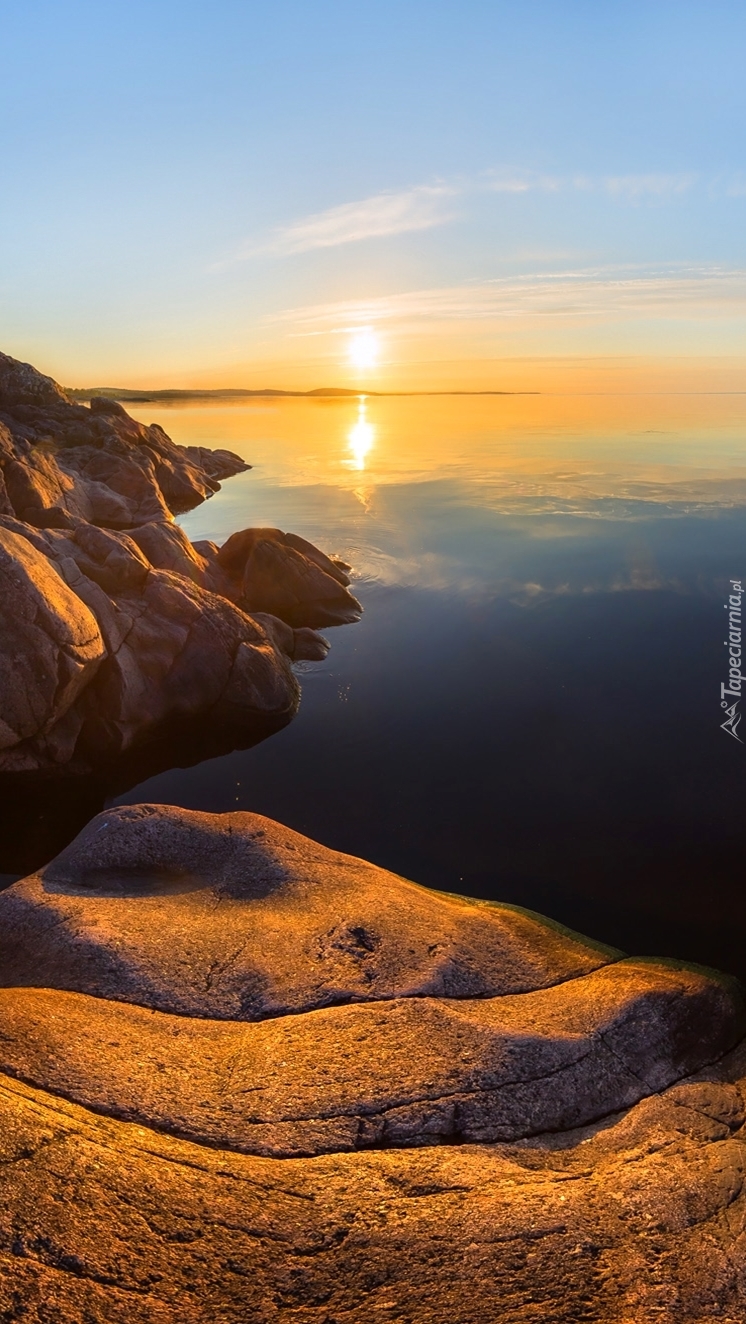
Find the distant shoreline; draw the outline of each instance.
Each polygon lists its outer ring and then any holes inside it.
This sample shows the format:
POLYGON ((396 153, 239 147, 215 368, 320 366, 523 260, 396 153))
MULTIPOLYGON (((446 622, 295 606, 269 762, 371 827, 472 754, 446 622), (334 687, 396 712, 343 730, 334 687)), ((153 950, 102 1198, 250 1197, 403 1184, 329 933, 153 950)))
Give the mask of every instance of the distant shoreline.
POLYGON ((175 403, 193 401, 211 401, 216 402, 256 398, 336 398, 432 396, 494 396, 537 395, 542 393, 537 391, 476 390, 405 391, 376 391, 341 388, 319 388, 307 391, 229 388, 210 390, 189 390, 167 389, 151 391, 109 387, 79 388, 64 387, 69 398, 78 401, 85 401, 95 397, 104 397, 127 403, 175 403))

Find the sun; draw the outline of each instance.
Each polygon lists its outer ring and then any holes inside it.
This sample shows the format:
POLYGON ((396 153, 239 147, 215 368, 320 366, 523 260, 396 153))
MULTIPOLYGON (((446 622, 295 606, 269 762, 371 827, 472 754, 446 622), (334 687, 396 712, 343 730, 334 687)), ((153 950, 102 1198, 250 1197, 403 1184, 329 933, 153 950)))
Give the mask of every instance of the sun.
POLYGON ((348 356, 353 366, 358 369, 369 369, 375 367, 379 356, 379 339, 370 327, 355 328, 351 337, 348 348, 348 356))

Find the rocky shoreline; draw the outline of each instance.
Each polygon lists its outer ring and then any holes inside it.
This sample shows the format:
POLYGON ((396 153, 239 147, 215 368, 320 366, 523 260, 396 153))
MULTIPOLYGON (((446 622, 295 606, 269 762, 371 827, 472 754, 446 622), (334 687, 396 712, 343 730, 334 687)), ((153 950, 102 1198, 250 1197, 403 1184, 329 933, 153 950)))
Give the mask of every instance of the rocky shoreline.
POLYGON ((176 446, 157 425, 138 425, 114 400, 92 399, 89 408, 71 402, 58 385, 29 366, 0 355, 0 683, 4 700, 0 722, 0 775, 78 775, 114 766, 132 751, 188 731, 193 743, 235 748, 291 720, 300 696, 291 662, 324 657, 329 647, 317 629, 357 620, 362 609, 349 590, 348 568, 294 535, 271 529, 250 529, 234 535, 222 549, 209 542, 192 545, 172 516, 199 504, 218 489, 220 480, 248 467, 231 452, 176 446))
MULTIPOLYGON (((365 1324, 382 1319, 411 1324, 703 1324, 741 1324, 746 1315, 746 1056, 742 994, 734 980, 684 963, 631 958, 524 910, 437 893, 248 812, 218 815, 140 804, 100 813, 51 861, 0 894, 0 1319, 35 1324, 194 1324, 365 1324)), ((0 787, 75 786, 170 761, 187 745, 195 759, 260 738, 292 718, 299 698, 292 662, 322 657, 328 646, 317 630, 359 618, 346 567, 291 533, 249 528, 223 545, 191 544, 173 520, 246 465, 230 453, 175 446, 158 427, 142 427, 108 398, 83 407, 31 367, 0 355, 0 787)))

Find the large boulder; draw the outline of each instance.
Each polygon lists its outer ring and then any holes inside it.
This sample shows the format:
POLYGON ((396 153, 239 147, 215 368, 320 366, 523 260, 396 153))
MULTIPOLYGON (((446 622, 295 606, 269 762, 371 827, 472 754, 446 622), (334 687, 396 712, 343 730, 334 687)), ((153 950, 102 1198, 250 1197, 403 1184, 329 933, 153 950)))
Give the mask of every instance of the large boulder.
POLYGON ((290 664, 305 652, 291 629, 289 639, 244 612, 226 598, 196 585, 191 577, 152 565, 131 536, 80 523, 72 530, 37 529, 9 517, 0 517, 0 558, 5 557, 5 589, 0 591, 0 673, 7 677, 0 705, 0 773, 84 773, 110 766, 128 752, 186 726, 228 731, 233 748, 269 719, 281 725, 295 713, 300 692, 290 664))
POLYGON ((0 640, 0 691, 3 700, 0 715, 0 751, 45 738, 64 720, 70 708, 97 671, 107 652, 95 615, 68 586, 53 565, 22 536, 8 528, 0 527, 0 619, 3 625, 0 640))
POLYGON ((349 566, 337 559, 330 558, 299 536, 271 528, 247 529, 231 536, 216 555, 217 569, 224 572, 229 584, 226 589, 247 612, 265 612, 280 618, 292 626, 307 626, 317 628, 355 622, 359 619, 362 609, 359 602, 349 591, 349 566))
POLYGON ((708 1318, 739 1323, 746 1315, 746 1057, 739 992, 726 978, 679 963, 629 959, 525 912, 436 894, 249 814, 211 816, 152 805, 101 814, 51 866, 0 895, 0 1313, 35 1324, 192 1324, 400 1320, 415 1324, 505 1322, 509 1324, 701 1324, 708 1318), (332 982, 311 975, 331 961, 332 982))
POLYGON ((96 817, 66 850, 45 869, 0 895, 0 983, 28 984, 42 967, 47 986, 133 1002, 180 1015, 242 1020, 304 1012, 335 1004, 406 997, 480 998, 538 990, 592 972, 619 954, 515 907, 479 903, 425 889, 358 858, 340 854, 261 816, 243 812, 214 815, 164 805, 113 808, 96 817))

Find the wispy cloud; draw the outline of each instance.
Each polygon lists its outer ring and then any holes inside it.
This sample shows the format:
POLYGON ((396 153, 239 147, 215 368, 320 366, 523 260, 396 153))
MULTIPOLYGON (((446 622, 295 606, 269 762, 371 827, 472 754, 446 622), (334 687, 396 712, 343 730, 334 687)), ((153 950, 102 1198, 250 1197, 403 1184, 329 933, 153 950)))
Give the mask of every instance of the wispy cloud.
POLYGON ((436 332, 444 322, 504 321, 549 318, 577 321, 607 317, 701 317, 746 315, 746 270, 683 267, 660 270, 617 268, 569 270, 496 279, 478 283, 409 291, 371 299, 343 301, 288 309, 271 319, 293 326, 295 334, 331 333, 351 325, 387 324, 395 331, 436 332))
POLYGON ((587 175, 555 176, 529 171, 505 171, 491 170, 483 173, 471 187, 478 191, 511 194, 534 192, 554 193, 563 192, 588 192, 599 191, 619 200, 634 202, 669 199, 690 191, 698 181, 695 173, 645 173, 597 177, 587 175))
POLYGON ((435 184, 418 186, 402 192, 383 192, 359 201, 347 203, 308 216, 272 232, 263 242, 245 245, 236 256, 240 259, 261 254, 291 255, 318 249, 335 247, 363 240, 428 229, 444 224, 452 218, 453 213, 448 204, 460 190, 453 185, 435 184))
POLYGON ((541 175, 534 171, 501 171, 490 169, 481 174, 472 185, 463 185, 479 192, 498 193, 522 193, 599 192, 628 203, 669 199, 690 191, 697 183, 697 176, 693 173, 633 175, 608 175, 604 176, 584 175, 541 175))
POLYGON ((606 177, 603 183, 610 196, 632 202, 638 202, 651 199, 666 200, 690 191, 696 181, 696 175, 692 173, 669 174, 661 173, 649 173, 606 177))
POLYGON ((593 193, 623 204, 641 205, 676 201, 699 186, 734 197, 746 194, 746 176, 737 172, 725 177, 704 179, 693 173, 647 173, 599 176, 580 175, 554 176, 529 170, 496 168, 483 171, 477 176, 417 185, 402 191, 384 191, 363 199, 338 205, 309 215, 245 242, 232 254, 212 267, 218 271, 255 257, 282 257, 429 229, 446 224, 457 217, 456 200, 488 194, 518 196, 533 192, 549 194, 593 193))
POLYGON ((520 194, 532 191, 549 192, 557 192, 563 187, 562 178, 540 174, 532 171, 490 170, 484 172, 477 180, 474 186, 477 191, 511 194, 520 194))
POLYGON ((480 191, 511 194, 534 192, 554 193, 565 192, 600 192, 622 201, 634 202, 669 199, 690 191, 698 181, 695 173, 647 173, 603 176, 592 176, 576 174, 568 176, 553 176, 530 171, 489 170, 483 173, 472 187, 480 191))

